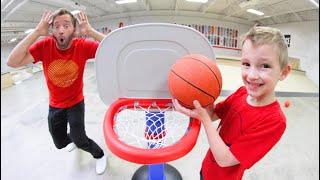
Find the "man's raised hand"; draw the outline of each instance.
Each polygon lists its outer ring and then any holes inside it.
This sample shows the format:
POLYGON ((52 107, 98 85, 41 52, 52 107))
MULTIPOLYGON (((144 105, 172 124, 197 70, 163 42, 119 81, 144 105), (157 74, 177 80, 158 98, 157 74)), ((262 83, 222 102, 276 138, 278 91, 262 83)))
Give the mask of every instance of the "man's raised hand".
POLYGON ((35 29, 39 34, 39 36, 45 36, 49 35, 49 27, 52 22, 52 12, 48 10, 46 10, 43 14, 41 19, 39 23, 35 29))

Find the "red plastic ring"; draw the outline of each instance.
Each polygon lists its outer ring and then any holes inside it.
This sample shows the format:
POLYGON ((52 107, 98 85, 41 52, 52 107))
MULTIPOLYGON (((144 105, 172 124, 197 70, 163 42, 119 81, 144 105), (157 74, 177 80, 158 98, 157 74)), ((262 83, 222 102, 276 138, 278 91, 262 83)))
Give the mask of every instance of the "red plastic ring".
POLYGON ((172 161, 177 159, 185 155, 190 152, 196 143, 200 130, 201 125, 200 121, 196 119, 192 119, 189 124, 188 131, 179 141, 172 145, 158 149, 144 149, 131 146, 126 144, 119 140, 117 134, 115 133, 113 128, 114 124, 114 117, 121 107, 126 106, 130 107, 130 105, 133 106, 134 102, 139 102, 139 105, 143 107, 150 106, 152 102, 156 102, 158 107, 166 107, 168 103, 172 103, 170 99, 119 99, 112 104, 111 104, 105 116, 103 128, 105 140, 106 143, 111 152, 123 159, 134 163, 143 164, 151 164, 162 163, 172 161))

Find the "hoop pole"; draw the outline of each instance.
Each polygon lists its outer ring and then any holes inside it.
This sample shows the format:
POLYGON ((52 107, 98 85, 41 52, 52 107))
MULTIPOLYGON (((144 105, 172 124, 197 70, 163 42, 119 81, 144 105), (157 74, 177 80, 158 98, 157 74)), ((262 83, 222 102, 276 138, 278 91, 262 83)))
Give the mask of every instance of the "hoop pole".
POLYGON ((157 164, 149 165, 148 168, 148 180, 166 180, 166 178, 164 172, 164 163, 160 163, 162 164, 157 164))
MULTIPOLYGON (((148 135, 146 136, 147 140, 149 136, 151 138, 156 137, 161 137, 159 140, 160 142, 162 137, 162 135, 167 133, 165 133, 164 120, 165 122, 164 112, 154 111, 156 112, 145 112, 146 120, 146 132, 144 132, 148 135), (160 122, 157 121, 159 120, 160 122)), ((163 163, 161 164, 153 164, 148 166, 148 180, 164 180, 166 179, 164 173, 164 165, 163 163)), ((156 145, 157 144, 152 143, 148 143, 148 145, 149 149, 153 149, 156 145)))

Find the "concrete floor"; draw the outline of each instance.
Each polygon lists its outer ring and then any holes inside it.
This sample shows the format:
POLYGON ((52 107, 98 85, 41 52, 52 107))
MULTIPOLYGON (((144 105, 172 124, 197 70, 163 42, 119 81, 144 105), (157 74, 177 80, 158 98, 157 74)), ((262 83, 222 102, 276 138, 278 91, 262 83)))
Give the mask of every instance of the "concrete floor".
MULTIPOLYGON (((102 175, 95 175, 95 161, 88 153, 78 150, 71 152, 56 149, 49 134, 47 122, 48 106, 48 93, 42 71, 22 83, 6 89, 1 90, 1 179, 8 180, 35 180, 39 179, 46 180, 92 180, 96 179, 129 180, 137 168, 141 166, 121 159, 109 152, 104 141, 102 129, 102 123, 107 106, 103 104, 98 95, 96 84, 94 65, 90 62, 86 67, 84 79, 84 88, 86 107, 86 131, 89 137, 93 138, 109 155, 107 171, 102 175)), ((285 100, 291 100, 291 106, 283 109, 287 117, 287 129, 282 139, 262 160, 246 172, 243 179, 248 180, 268 180, 272 179, 281 180, 305 180, 319 179, 319 97, 280 97, 279 101, 283 104, 285 100)), ((206 137, 202 129, 196 145, 190 153, 178 160, 169 163, 178 169, 184 180, 198 180, 202 160, 208 148, 206 137)), ((311 83, 301 85, 304 81, 295 79, 295 84, 301 82, 299 86, 310 87, 306 92, 319 92, 318 88, 311 83)), ((299 92, 304 91, 295 85, 290 84, 291 80, 283 83, 283 90, 288 89, 299 92)), ((224 66, 221 72, 238 72, 232 70, 232 66, 224 66)), ((235 89, 229 84, 225 83, 224 90, 230 90, 235 89)), ((228 78, 235 76, 231 74, 228 78)))

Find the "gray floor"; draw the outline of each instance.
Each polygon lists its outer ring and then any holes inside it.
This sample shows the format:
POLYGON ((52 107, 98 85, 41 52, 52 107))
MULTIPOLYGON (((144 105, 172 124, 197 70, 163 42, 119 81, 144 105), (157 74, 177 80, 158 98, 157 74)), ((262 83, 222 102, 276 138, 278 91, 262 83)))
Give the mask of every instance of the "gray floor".
MULTIPOLYGON (((1 91, 1 179, 8 180, 35 180, 39 179, 46 180, 88 180, 98 179, 129 180, 135 171, 140 165, 134 164, 123 160, 110 153, 105 144, 102 131, 102 121, 107 108, 100 99, 97 92, 95 74, 93 64, 88 64, 85 72, 84 85, 85 83, 86 117, 86 129, 88 136, 95 140, 109 155, 107 172, 100 176, 95 174, 95 161, 90 155, 82 151, 78 150, 71 152, 66 152, 66 150, 57 150, 54 145, 48 131, 47 119, 48 109, 48 96, 47 89, 44 78, 41 72, 20 84, 14 86, 1 91)), ((249 180, 268 180, 272 179, 281 180, 319 179, 319 97, 280 97, 279 100, 282 104, 285 100, 289 99, 292 103, 289 108, 284 108, 287 118, 287 129, 281 141, 258 163, 246 172, 243 179, 249 180)), ((196 145, 192 151, 181 159, 169 163, 177 168, 182 175, 184 180, 194 180, 199 179, 198 173, 200 169, 202 159, 206 152, 208 147, 205 135, 202 129, 196 145)))

